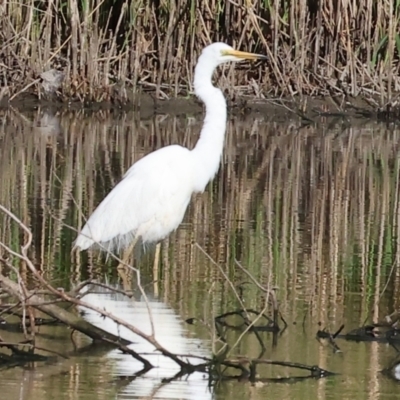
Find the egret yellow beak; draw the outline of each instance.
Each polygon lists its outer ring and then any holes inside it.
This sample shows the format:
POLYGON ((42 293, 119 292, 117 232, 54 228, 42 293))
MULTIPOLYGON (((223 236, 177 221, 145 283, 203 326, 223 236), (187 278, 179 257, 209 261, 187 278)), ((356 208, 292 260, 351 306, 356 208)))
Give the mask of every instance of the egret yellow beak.
POLYGON ((253 53, 246 52, 235 50, 223 50, 222 53, 222 55, 228 56, 228 55, 236 57, 243 60, 247 59, 252 60, 265 59, 269 58, 267 56, 253 53))

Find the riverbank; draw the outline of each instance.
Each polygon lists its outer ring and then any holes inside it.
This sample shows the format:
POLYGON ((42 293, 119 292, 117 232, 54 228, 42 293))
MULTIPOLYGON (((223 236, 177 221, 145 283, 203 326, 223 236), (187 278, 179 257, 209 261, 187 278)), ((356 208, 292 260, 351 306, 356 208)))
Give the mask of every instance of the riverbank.
POLYGON ((239 0, 231 2, 168 0, 157 6, 156 2, 133 2, 125 0, 62 1, 58 0, 28 4, 22 0, 6 1, 0 5, 0 13, 8 17, 0 20, 0 98, 5 102, 7 97, 28 107, 29 92, 42 99, 47 92, 59 93, 55 103, 60 100, 69 107, 100 109, 106 107, 132 108, 139 101, 141 110, 174 113, 200 109, 195 100, 174 100, 191 95, 194 69, 199 55, 206 44, 218 41, 226 42, 238 49, 267 55, 265 62, 239 64, 234 69, 216 73, 218 84, 238 106, 240 113, 243 109, 275 111, 275 103, 280 104, 277 109, 304 113, 308 117, 315 112, 377 114, 379 109, 395 108, 400 94, 400 38, 399 34, 400 4, 379 0, 372 3, 368 0, 328 2, 317 0, 302 2, 272 2, 239 0), (269 99, 264 102, 242 99, 269 99))
MULTIPOLYGON (((312 123, 315 119, 326 118, 337 118, 368 119, 385 122, 400 122, 400 105, 388 106, 384 108, 378 107, 374 99, 365 99, 360 96, 343 98, 337 97, 314 97, 308 96, 288 98, 267 98, 259 99, 248 96, 238 96, 234 98, 227 96, 228 113, 235 115, 256 115, 269 116, 278 122, 281 118, 284 122, 289 118, 300 119, 307 123, 312 123)), ((18 96, 11 101, 5 98, 0 101, 0 110, 5 110, 11 107, 17 109, 21 112, 26 111, 33 111, 39 108, 55 111, 77 111, 84 110, 88 112, 107 111, 125 112, 136 111, 142 120, 158 114, 166 114, 174 116, 196 115, 203 112, 203 104, 194 96, 173 98, 161 100, 156 98, 154 94, 148 93, 137 94, 125 102, 107 101, 99 102, 63 101, 56 98, 50 99, 39 99, 35 94, 25 93, 18 96)))

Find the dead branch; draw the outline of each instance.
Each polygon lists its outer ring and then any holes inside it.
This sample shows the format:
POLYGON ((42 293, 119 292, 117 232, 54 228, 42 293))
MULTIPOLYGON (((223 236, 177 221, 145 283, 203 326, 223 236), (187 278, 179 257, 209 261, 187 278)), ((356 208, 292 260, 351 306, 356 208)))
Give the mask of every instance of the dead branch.
MULTIPOLYGON (((109 333, 100 328, 94 326, 79 316, 68 311, 54 304, 49 304, 43 297, 28 291, 29 299, 26 304, 31 304, 33 307, 72 328, 85 334, 95 340, 107 340, 108 342, 112 342, 116 345, 120 343, 125 345, 130 344, 130 342, 109 333)), ((17 297, 22 296, 20 286, 8 278, 1 274, 0 275, 0 285, 12 296, 17 297)))
MULTIPOLYGON (((244 308, 240 310, 223 314, 215 318, 214 326, 223 325, 228 329, 235 328, 225 321, 226 316, 235 314, 241 316, 243 332, 232 347, 228 346, 226 340, 219 331, 224 347, 213 357, 197 357, 202 363, 194 365, 182 359, 196 356, 174 354, 166 349, 155 339, 154 330, 148 335, 133 325, 107 311, 82 300, 85 294, 82 289, 92 282, 88 281, 83 282, 70 293, 57 289, 47 282, 37 270, 28 255, 28 251, 32 241, 32 232, 15 215, 0 204, 0 209, 16 222, 25 233, 27 241, 21 248, 21 253, 15 251, 1 241, 0 246, 7 250, 9 254, 23 261, 25 265, 40 285, 38 290, 27 290, 17 270, 13 267, 19 278, 17 283, 0 273, 0 287, 11 296, 19 300, 18 307, 22 309, 22 321, 30 320, 32 330, 38 321, 32 312, 25 314, 25 309, 35 309, 70 327, 74 330, 84 333, 95 341, 111 344, 140 361, 144 367, 141 374, 154 367, 143 355, 139 354, 129 347, 130 342, 118 336, 113 335, 89 323, 80 316, 59 306, 57 302, 62 301, 74 306, 91 310, 112 321, 118 325, 123 326, 153 345, 156 351, 176 362, 180 368, 180 372, 171 379, 173 380, 195 371, 209 372, 210 377, 220 379, 229 379, 233 378, 225 373, 227 368, 233 368, 240 371, 240 378, 256 381, 256 365, 268 363, 306 369, 311 372, 310 377, 322 377, 331 374, 317 367, 311 367, 293 363, 286 363, 258 358, 254 359, 242 358, 229 358, 229 354, 248 332, 254 332, 259 340, 263 352, 266 351, 258 332, 264 331, 279 332, 274 312, 274 319, 269 318, 265 313, 269 302, 277 311, 278 305, 274 291, 259 287, 265 293, 270 297, 270 301, 265 301, 263 310, 259 312, 255 310, 244 308), (258 325, 257 321, 265 321, 258 325)), ((7 347, 17 354, 20 350, 19 346, 26 344, 33 350, 38 349, 30 341, 22 343, 3 343, 3 347, 7 347)), ((223 274, 232 288, 241 304, 243 304, 233 284, 225 274, 223 274)), ((14 312, 15 306, 8 305, 5 310, 14 312)), ((198 246, 212 262, 216 263, 202 248, 198 246)), ((107 286, 100 283, 98 286, 107 286)), ((7 266, 12 265, 7 262, 7 266)))
MULTIPOLYGON (((2 242, 0 242, 0 246, 4 248, 12 255, 24 261, 29 269, 42 286, 58 298, 63 300, 71 304, 92 310, 120 325, 125 327, 154 346, 157 351, 176 362, 181 368, 187 371, 192 371, 199 367, 185 362, 162 346, 155 338, 153 328, 151 336, 146 334, 134 326, 104 310, 91 304, 70 296, 63 291, 58 290, 48 283, 36 269, 34 265, 28 256, 27 252, 32 242, 32 234, 30 230, 23 222, 4 206, 0 205, 0 209, 11 218, 23 229, 27 236, 27 242, 22 246, 20 254, 14 251, 2 242)), ((0 283, 4 290, 20 299, 23 298, 26 303, 53 317, 58 319, 67 325, 97 340, 105 340, 126 351, 126 347, 121 348, 121 343, 125 346, 131 343, 106 332, 91 324, 80 317, 69 312, 53 304, 42 304, 46 301, 40 296, 30 293, 27 300, 23 293, 20 286, 4 276, 0 274, 0 283)))

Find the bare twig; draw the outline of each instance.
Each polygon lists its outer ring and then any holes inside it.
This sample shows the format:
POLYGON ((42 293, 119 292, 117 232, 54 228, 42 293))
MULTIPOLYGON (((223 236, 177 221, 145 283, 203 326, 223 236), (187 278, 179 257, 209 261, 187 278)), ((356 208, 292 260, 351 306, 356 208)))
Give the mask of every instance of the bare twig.
POLYGON ((195 245, 212 263, 213 265, 217 266, 220 272, 228 283, 236 297, 243 310, 247 310, 240 296, 232 282, 226 274, 221 267, 203 248, 200 244, 196 242, 195 245))
MULTIPOLYGON (((118 324, 125 327, 151 344, 165 356, 170 358, 178 364, 182 368, 189 370, 193 368, 191 365, 181 360, 177 356, 166 349, 157 341, 153 335, 147 335, 133 325, 128 323, 122 319, 117 317, 101 308, 86 302, 79 300, 68 295, 64 292, 56 289, 49 284, 36 269, 32 262, 27 255, 27 253, 32 241, 32 234, 25 224, 10 211, 0 204, 0 210, 2 211, 15 221, 25 232, 27 236, 27 242, 22 247, 21 254, 14 251, 0 241, 0 245, 16 257, 26 262, 26 264, 39 282, 51 292, 60 298, 72 304, 90 309, 98 313, 104 317, 108 317, 113 321, 118 324)), ((3 276, 0 275, 0 281, 9 288, 13 287, 12 282, 3 276)), ((41 307, 43 312, 49 311, 48 305, 47 308, 48 309, 41 307)), ((19 291, 14 289, 17 294, 19 291)))

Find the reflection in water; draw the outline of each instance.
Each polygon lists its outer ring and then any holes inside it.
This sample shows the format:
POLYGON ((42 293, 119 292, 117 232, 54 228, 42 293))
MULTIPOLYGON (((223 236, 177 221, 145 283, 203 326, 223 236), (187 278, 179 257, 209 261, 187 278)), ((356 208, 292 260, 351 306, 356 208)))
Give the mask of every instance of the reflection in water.
POLYGON ((397 364, 394 368, 394 372, 393 374, 396 380, 397 379, 399 382, 400 380, 400 364, 397 364))
MULTIPOLYGON (((246 119, 232 118, 228 123, 226 143, 220 173, 202 195, 193 198, 183 223, 173 235, 163 242, 160 270, 152 271, 151 249, 140 262, 143 284, 148 292, 173 309, 180 319, 198 317, 210 322, 214 316, 239 307, 230 287, 222 278, 218 269, 192 244, 199 243, 222 268, 236 286, 248 280, 234 265, 237 258, 262 284, 276 286, 282 313, 290 325, 274 349, 268 335, 263 336, 271 358, 319 366, 342 374, 340 378, 292 385, 270 385, 263 389, 236 382, 223 383, 214 389, 218 398, 337 398, 395 398, 399 387, 394 380, 383 380, 380 372, 392 361, 393 349, 379 344, 339 343, 342 353, 336 354, 313 339, 316 331, 325 327, 334 333, 343 322, 347 331, 369 321, 377 321, 400 307, 400 191, 399 130, 385 125, 356 121, 350 127, 339 121, 302 127, 300 121, 274 122, 263 115, 246 119)), ((150 120, 140 120, 136 114, 97 113, 93 115, 66 112, 55 116, 60 128, 57 134, 43 134, 38 127, 58 125, 54 122, 42 122, 44 111, 38 110, 36 114, 22 115, 12 111, 2 111, 0 129, 0 203, 9 208, 33 229, 34 241, 31 257, 45 275, 61 285, 76 283, 89 276, 117 281, 114 264, 90 252, 82 254, 80 259, 71 258, 70 249, 76 234, 70 227, 82 227, 83 215, 89 215, 134 161, 157 148, 177 143, 191 148, 197 140, 202 118, 180 119, 159 115, 150 120)), ((43 392, 51 391, 53 398, 71 398, 75 390, 87 396, 81 398, 113 398, 108 380, 115 373, 112 356, 123 375, 123 360, 129 360, 128 374, 132 374, 134 360, 112 353, 100 358, 72 359, 70 369, 50 379, 36 375, 30 388, 31 399, 41 399, 43 392)), ((0 215, 0 239, 19 249, 24 238, 4 215, 0 215)), ((249 285, 245 285, 243 295, 248 308, 261 309, 263 298, 249 285)), ((259 348, 250 334, 238 347, 236 354, 257 356, 259 348)), ((18 391, 13 387, 17 374, 0 376, 0 386, 10 385, 10 399, 18 391)), ((210 338, 207 329, 188 327, 204 344, 210 338)), ((196 378, 196 383, 207 397, 205 383, 196 378)), ((266 370, 265 376, 274 376, 273 370, 266 370)))
POLYGON ((391 366, 384 371, 387 375, 394 379, 398 381, 400 381, 400 361, 398 358, 397 361, 392 364, 392 366, 391 366))
MULTIPOLYGON (((110 332, 134 343, 130 347, 150 361, 155 368, 147 372, 144 376, 135 378, 134 374, 142 369, 143 365, 129 355, 123 354, 116 350, 109 353, 108 357, 115 361, 115 376, 132 377, 132 382, 122 391, 123 395, 148 396, 152 398, 206 399, 212 398, 208 385, 208 380, 199 372, 165 385, 161 384, 163 379, 171 378, 180 371, 179 366, 170 359, 154 352, 154 347, 142 338, 135 335, 126 328, 119 326, 109 319, 105 318, 90 310, 84 309, 84 315, 86 320, 110 332)), ((148 304, 150 308, 155 330, 155 338, 166 349, 176 354, 208 357, 209 355, 204 342, 198 339, 188 337, 188 333, 183 326, 183 322, 174 311, 163 303, 158 301, 149 301, 148 304)), ((145 300, 137 301, 130 299, 120 294, 104 291, 85 295, 85 301, 93 305, 100 307, 116 316, 121 318, 147 334, 151 334, 151 328, 150 317, 145 300)), ((200 361, 196 358, 184 357, 194 365, 200 361)))
POLYGON ((38 120, 34 129, 37 133, 38 132, 43 135, 57 135, 61 133, 61 129, 59 116, 53 112, 49 111, 43 111, 40 116, 39 120, 38 120))

